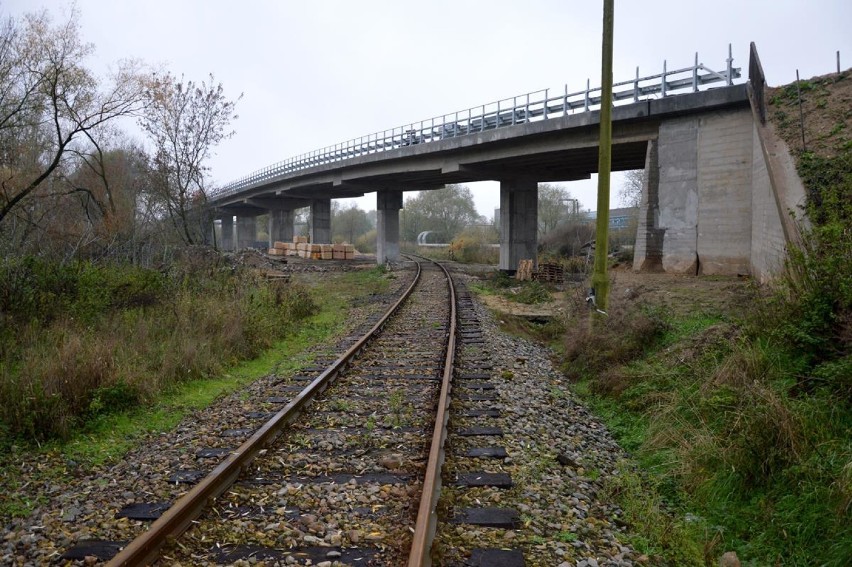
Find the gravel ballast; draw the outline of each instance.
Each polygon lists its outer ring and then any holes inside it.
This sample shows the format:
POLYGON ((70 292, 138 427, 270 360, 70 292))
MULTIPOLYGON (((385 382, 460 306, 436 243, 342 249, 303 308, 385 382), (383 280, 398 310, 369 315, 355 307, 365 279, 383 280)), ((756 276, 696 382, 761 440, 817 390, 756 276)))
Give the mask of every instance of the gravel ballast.
MULTIPOLYGON (((547 349, 501 332, 490 311, 475 302, 483 339, 482 343, 461 345, 459 360, 463 372, 490 374, 474 388, 458 383, 452 394, 480 395, 494 392, 496 400, 453 402, 453 408, 467 412, 450 419, 451 435, 439 513, 450 514, 469 507, 486 506, 516 509, 520 522, 516 529, 478 527, 441 521, 437 530, 437 558, 440 565, 465 565, 473 549, 489 547, 521 550, 527 566, 559 566, 630 565, 647 563, 649 559, 633 550, 619 525, 621 510, 601 497, 605 481, 618 473, 626 457, 603 424, 571 395, 567 379, 552 367, 547 349), (509 488, 455 486, 455 480, 467 472, 484 471, 509 474, 513 485, 509 488), (459 456, 483 445, 504 447, 507 457, 463 458, 459 456), (460 437, 452 433, 478 427, 499 427, 503 433, 498 440, 476 436, 460 437), (489 359, 489 370, 477 369, 482 359, 489 359)), ((271 375, 187 418, 173 431, 149 437, 117 464, 86 469, 75 463, 66 463, 65 474, 30 490, 40 504, 30 516, 6 521, 0 548, 0 564, 29 565, 57 564, 62 553, 78 542, 89 539, 129 540, 143 528, 141 521, 114 518, 121 506, 137 503, 142 493, 152 502, 172 502, 189 488, 181 482, 164 482, 178 471, 212 468, 217 449, 239 445, 241 428, 250 430, 262 423, 263 414, 274 410, 269 393, 281 380, 271 375), (198 447, 210 449, 209 457, 199 456, 198 447)), ((330 354, 338 350, 340 340, 384 305, 369 306, 353 310, 347 330, 316 350, 330 354)), ((225 565, 276 564, 256 557, 229 560, 223 555, 225 565)), ((23 471, 34 470, 44 465, 44 458, 19 460, 23 471)), ((331 447, 346 446, 346 437, 317 439, 331 447)), ((393 490, 404 490, 403 486, 375 494, 376 500, 393 500, 393 490)), ((349 564, 344 556, 329 556, 327 566, 349 564)), ((287 522, 289 510, 283 507, 274 523, 287 522)), ((98 564, 94 557, 71 561, 75 564, 98 564)), ((316 545, 340 542, 316 537, 316 545)), ((348 410, 357 414, 359 407, 356 400, 348 410)), ((286 475, 295 472, 287 461, 286 475)), ((382 466, 394 470, 391 462, 382 466)), ((302 532, 311 534, 308 524, 302 532)))

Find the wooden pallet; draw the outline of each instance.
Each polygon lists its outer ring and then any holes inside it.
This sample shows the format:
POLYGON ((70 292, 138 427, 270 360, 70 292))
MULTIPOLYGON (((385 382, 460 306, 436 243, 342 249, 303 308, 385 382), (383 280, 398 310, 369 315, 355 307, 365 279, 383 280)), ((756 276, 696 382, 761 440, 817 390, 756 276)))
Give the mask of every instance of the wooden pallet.
POLYGON ((555 263, 540 263, 536 272, 534 273, 533 278, 539 281, 556 284, 564 284, 565 279, 563 266, 555 263))

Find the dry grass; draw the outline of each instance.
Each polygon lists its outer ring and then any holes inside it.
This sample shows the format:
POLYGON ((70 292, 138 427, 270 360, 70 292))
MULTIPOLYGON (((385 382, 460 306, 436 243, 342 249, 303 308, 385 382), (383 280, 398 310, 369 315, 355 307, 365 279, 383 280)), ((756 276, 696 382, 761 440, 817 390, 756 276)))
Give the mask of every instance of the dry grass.
POLYGON ((178 382, 211 376, 237 361, 254 357, 274 343, 295 322, 311 313, 315 305, 306 290, 296 285, 266 282, 247 272, 224 274, 206 266, 181 269, 193 272, 190 280, 181 270, 179 282, 158 298, 155 305, 117 308, 87 316, 82 319, 60 314, 45 322, 31 321, 15 339, 13 347, 6 343, 4 350, 13 354, 0 363, 0 424, 7 434, 32 439, 65 438, 73 428, 91 416, 148 401, 178 382))
POLYGON ((593 389, 609 392, 619 392, 625 388, 623 373, 616 366, 631 361, 653 346, 667 329, 665 321, 650 307, 629 308, 622 304, 614 305, 606 316, 596 316, 586 307, 582 298, 574 297, 572 310, 577 321, 567 328, 565 339, 565 346, 562 369, 569 378, 577 379, 594 374, 593 389))

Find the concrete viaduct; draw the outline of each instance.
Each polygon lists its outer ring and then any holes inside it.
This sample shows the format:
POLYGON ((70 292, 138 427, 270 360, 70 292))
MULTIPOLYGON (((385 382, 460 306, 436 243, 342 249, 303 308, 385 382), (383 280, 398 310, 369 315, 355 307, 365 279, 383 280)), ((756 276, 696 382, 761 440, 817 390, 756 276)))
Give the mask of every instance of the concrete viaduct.
MULTIPOLYGON (((597 172, 599 111, 586 110, 598 100, 587 90, 574 102, 570 95, 544 96, 541 104, 530 103, 529 95, 512 99, 502 108, 459 117, 459 113, 318 151, 262 170, 225 188, 210 199, 222 224, 222 248, 229 249, 255 241, 255 216, 270 213, 269 240, 292 240, 294 209, 311 207, 311 242, 330 242, 330 200, 377 192, 377 259, 380 264, 399 257, 399 216, 404 191, 434 190, 452 184, 496 179, 500 184, 500 269, 515 270, 520 259, 537 257, 537 182, 581 180, 597 172)), ((763 77, 756 51, 752 45, 749 84, 731 84, 735 72, 728 59, 728 73, 702 73, 698 60, 685 79, 674 80, 664 71, 658 86, 647 86, 648 77, 616 84, 632 86, 615 97, 635 99, 613 107, 613 170, 646 170, 634 262, 634 269, 695 274, 750 274, 764 280, 780 266, 793 231, 788 212, 801 203, 805 194, 782 148, 762 118, 763 77), (700 91, 698 86, 724 75, 727 85, 700 91), (692 92, 673 95, 666 92, 687 83, 692 92), (661 97, 640 100, 640 95, 656 91, 661 97)))

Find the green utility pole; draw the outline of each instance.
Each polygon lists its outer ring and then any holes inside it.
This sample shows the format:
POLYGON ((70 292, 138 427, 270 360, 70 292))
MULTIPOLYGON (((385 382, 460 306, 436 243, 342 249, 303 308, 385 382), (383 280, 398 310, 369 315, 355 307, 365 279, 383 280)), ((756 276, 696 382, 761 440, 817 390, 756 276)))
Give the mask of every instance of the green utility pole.
POLYGON ((602 49, 602 77, 600 119, 600 128, 597 211, 594 271, 592 278, 592 287, 594 291, 597 309, 606 312, 608 307, 609 281, 607 273, 608 247, 608 233, 610 194, 611 146, 612 130, 611 116, 612 104, 612 79, 614 0, 604 0, 603 36, 602 49))

